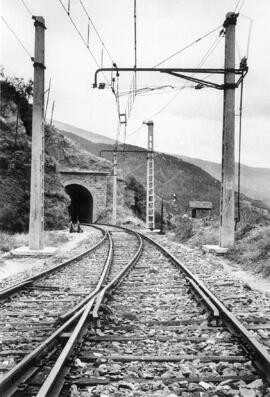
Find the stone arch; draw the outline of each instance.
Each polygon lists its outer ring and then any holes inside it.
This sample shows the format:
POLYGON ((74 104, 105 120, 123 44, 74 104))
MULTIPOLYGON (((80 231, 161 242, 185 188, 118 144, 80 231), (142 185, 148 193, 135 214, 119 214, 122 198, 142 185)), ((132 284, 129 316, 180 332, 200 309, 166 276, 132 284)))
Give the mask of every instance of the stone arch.
POLYGON ((71 203, 69 207, 69 213, 71 218, 74 223, 78 218, 80 222, 85 223, 91 223, 95 220, 96 216, 96 200, 95 193, 90 189, 88 185, 80 180, 75 178, 65 181, 64 185, 66 193, 71 197, 71 203))
POLYGON ((68 185, 74 184, 79 185, 85 188, 93 198, 92 203, 92 222, 95 223, 104 212, 106 210, 107 202, 107 180, 109 173, 108 171, 92 171, 81 169, 61 169, 59 170, 61 181, 64 187, 68 185))

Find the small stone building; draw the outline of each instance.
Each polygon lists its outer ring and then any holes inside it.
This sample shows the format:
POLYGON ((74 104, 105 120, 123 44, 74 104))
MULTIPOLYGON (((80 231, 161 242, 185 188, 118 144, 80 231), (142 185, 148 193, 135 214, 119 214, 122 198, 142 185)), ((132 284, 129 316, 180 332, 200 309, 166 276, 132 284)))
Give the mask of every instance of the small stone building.
POLYGON ((211 211, 213 207, 213 206, 212 202, 202 201, 189 201, 189 209, 192 218, 201 218, 205 216, 211 215, 211 211))

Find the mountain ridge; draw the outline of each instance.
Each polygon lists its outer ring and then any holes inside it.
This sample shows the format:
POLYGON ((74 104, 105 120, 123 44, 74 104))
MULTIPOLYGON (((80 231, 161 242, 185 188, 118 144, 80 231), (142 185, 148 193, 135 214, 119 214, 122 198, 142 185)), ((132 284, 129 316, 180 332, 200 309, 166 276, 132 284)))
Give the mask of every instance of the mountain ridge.
MULTIPOLYGON (((241 192, 251 198, 255 200, 263 201, 270 208, 270 169, 263 167, 254 167, 243 164, 241 164, 241 192)), ((90 142, 92 142, 100 146, 100 150, 103 149, 102 144, 108 145, 112 145, 116 142, 113 139, 106 137, 101 134, 94 133, 68 124, 57 121, 54 122, 55 126, 72 139, 72 134, 73 135, 78 136, 90 142)), ((221 171, 221 165, 218 163, 210 161, 177 154, 167 153, 163 153, 175 157, 197 166, 219 181, 220 181, 221 171)), ((99 151, 96 151, 97 147, 92 147, 91 150, 94 150, 94 154, 99 155, 99 151)), ((236 172, 235 185, 237 191, 237 177, 238 173, 236 172)), ((144 151, 147 149, 138 147, 144 151)), ((135 145, 128 145, 135 148, 135 145)), ((236 169, 238 166, 236 163, 236 169)))
MULTIPOLYGON (((195 200, 202 201, 211 201, 213 204, 213 214, 219 214, 220 194, 220 182, 206 171, 194 164, 188 162, 181 158, 164 153, 157 152, 155 158, 155 192, 157 207, 159 209, 162 197, 169 214, 176 214, 187 213, 189 210, 189 201, 195 200), (174 193, 178 199, 174 204, 172 199, 174 193)), ((146 149, 132 145, 126 144, 125 148, 128 150, 140 150, 141 153, 118 153, 118 164, 121 171, 121 177, 126 178, 135 177, 141 184, 145 186, 146 172, 146 149)), ((112 161, 112 153, 114 146, 110 144, 98 143, 94 143, 84 138, 71 133, 63 132, 78 145, 85 150, 99 157, 100 151, 104 150, 103 155, 108 160, 112 161), (109 149, 112 152, 105 152, 109 149)), ((259 200, 253 200, 242 194, 241 199, 243 206, 253 206, 270 211, 270 207, 259 200)), ((123 145, 119 145, 119 149, 123 150, 123 145)))
POLYGON ((89 131, 72 125, 61 121, 53 120, 53 125, 58 129, 64 132, 72 133, 88 140, 90 140, 95 143, 99 143, 99 142, 108 144, 112 144, 116 142, 112 138, 106 137, 100 134, 89 131))
MULTIPOLYGON (((261 200, 270 206, 270 169, 263 167, 252 167, 241 163, 240 171, 241 191, 246 195, 256 200, 261 200)), ((175 156, 191 163, 198 166, 206 171, 216 179, 221 180, 221 164, 214 162, 209 161, 190 157, 181 155, 175 155, 175 156)), ((238 176, 238 162, 235 165, 236 172, 235 173, 235 187, 237 190, 238 176)))

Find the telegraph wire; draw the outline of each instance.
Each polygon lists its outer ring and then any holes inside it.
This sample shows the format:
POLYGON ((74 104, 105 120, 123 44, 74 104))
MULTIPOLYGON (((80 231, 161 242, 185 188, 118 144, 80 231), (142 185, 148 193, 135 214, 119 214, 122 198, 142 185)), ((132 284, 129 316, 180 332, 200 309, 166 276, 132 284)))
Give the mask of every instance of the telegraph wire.
POLYGON ((1 17, 2 21, 4 22, 10 31, 14 36, 24 50, 30 58, 32 62, 33 60, 34 62, 34 59, 29 51, 22 41, 20 39, 18 36, 11 27, 2 15, 1 17))

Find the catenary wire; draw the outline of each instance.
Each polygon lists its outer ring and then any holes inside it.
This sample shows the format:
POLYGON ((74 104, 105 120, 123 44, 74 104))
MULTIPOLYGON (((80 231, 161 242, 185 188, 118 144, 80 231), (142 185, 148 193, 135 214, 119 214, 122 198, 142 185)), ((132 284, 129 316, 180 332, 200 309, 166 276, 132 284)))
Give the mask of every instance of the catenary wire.
MULTIPOLYGON (((87 42, 84 38, 82 34, 75 23, 73 19, 70 15, 68 11, 66 9, 62 1, 63 0, 59 0, 60 3, 63 8, 68 16, 73 25, 80 37, 87 49, 91 56, 98 68, 100 68, 100 66, 97 60, 87 44, 87 42)), ((108 84, 109 84, 109 82, 107 78, 103 72, 103 75, 108 84)))
POLYGON ((248 38, 247 43, 246 56, 248 59, 249 54, 250 44, 251 39, 251 35, 254 19, 242 13, 239 14, 240 17, 245 19, 249 21, 249 23, 248 38))
POLYGON ((159 66, 177 55, 182 52, 194 45, 200 41, 218 30, 223 26, 221 25, 218 26, 218 27, 214 29, 202 36, 197 39, 179 50, 176 52, 172 54, 160 62, 153 66, 154 68, 158 66, 159 66))
MULTIPOLYGON (((188 83, 183 86, 180 90, 176 92, 172 98, 156 112, 149 118, 151 118, 155 117, 165 110, 177 97, 181 92, 184 89, 188 87, 191 83, 188 82, 188 83)), ((201 67, 212 53, 220 42, 221 42, 221 33, 216 40, 215 38, 214 44, 213 42, 210 47, 205 54, 197 67, 201 67)), ((129 137, 133 135, 139 131, 144 127, 142 126, 141 126, 136 129, 128 134, 127 133, 127 137, 129 137)), ((221 27, 219 26, 218 30, 221 27)), ((194 72, 193 77, 195 74, 194 72)), ((209 77, 210 75, 206 76, 209 77)))
POLYGON ((234 12, 238 12, 238 14, 241 10, 245 2, 245 0, 238 0, 235 8, 234 12))
POLYGON ((235 227, 239 221, 240 223, 241 215, 241 206, 240 202, 241 190, 241 155, 242 135, 242 123, 243 103, 243 79, 241 82, 240 96, 239 115, 239 134, 238 153, 238 181, 237 198, 238 214, 235 227))
MULTIPOLYGON (((187 45, 168 57, 163 60, 157 64, 152 67, 155 68, 158 66, 159 66, 177 55, 182 52, 194 45, 203 39, 207 37, 218 30, 223 26, 221 25, 219 25, 219 26, 200 37, 191 43, 187 45)), ((168 104, 163 107, 162 110, 163 110, 176 98, 180 91, 168 102, 168 104)), ((141 129, 143 127, 139 127, 139 129, 135 130, 134 133, 141 129)), ((131 133, 126 136, 129 136, 133 134, 133 133, 131 133)))
POLYGON ((82 1, 83 0, 79 0, 79 2, 81 5, 87 17, 91 24, 99 39, 101 43, 104 48, 105 51, 109 57, 112 62, 113 64, 114 62, 114 61, 111 54, 110 53, 101 36, 97 28, 89 14, 85 6, 82 1))
POLYGON ((30 9, 27 5, 24 0, 21 0, 22 3, 27 11, 32 18, 32 16, 33 14, 30 9))

